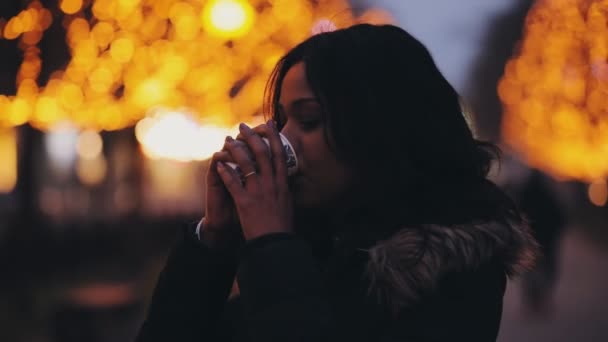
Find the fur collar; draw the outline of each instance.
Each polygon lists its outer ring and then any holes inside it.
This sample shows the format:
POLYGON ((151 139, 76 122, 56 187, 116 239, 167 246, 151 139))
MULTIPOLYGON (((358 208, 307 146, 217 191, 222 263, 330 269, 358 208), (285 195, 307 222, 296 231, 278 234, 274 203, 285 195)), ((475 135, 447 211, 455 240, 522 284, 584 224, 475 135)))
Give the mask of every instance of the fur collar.
POLYGON ((376 295, 381 302, 389 304, 392 311, 414 304, 425 291, 435 289, 443 275, 453 272, 474 270, 484 263, 499 261, 504 267, 506 274, 511 277, 530 269, 533 265, 538 247, 531 235, 527 224, 505 224, 492 222, 449 227, 430 225, 414 229, 403 228, 388 239, 378 242, 368 250, 369 258, 366 267, 366 275, 370 281, 369 293, 376 295))

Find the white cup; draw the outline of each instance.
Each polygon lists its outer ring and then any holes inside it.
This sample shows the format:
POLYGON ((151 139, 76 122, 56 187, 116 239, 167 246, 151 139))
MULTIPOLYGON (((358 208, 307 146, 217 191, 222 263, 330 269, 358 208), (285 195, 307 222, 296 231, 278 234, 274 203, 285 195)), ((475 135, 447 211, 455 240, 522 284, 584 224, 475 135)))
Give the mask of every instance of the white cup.
MULTIPOLYGON (((281 133, 279 133, 283 147, 285 151, 286 161, 287 166, 288 176, 292 176, 297 172, 298 168, 298 160, 295 151, 293 147, 285 136, 281 133)), ((242 178, 243 174, 241 170, 239 166, 234 163, 228 162, 225 164, 233 168, 242 178)), ((269 142, 267 138, 262 137, 263 141, 269 146, 269 142)))

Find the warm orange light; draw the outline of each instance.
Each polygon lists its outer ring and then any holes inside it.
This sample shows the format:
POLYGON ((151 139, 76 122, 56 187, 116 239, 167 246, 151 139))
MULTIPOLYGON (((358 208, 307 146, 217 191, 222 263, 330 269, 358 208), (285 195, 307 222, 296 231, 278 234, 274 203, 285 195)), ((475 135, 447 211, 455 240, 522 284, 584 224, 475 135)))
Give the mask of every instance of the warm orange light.
POLYGON ((162 158, 183 161, 201 160, 210 158, 212 154, 220 149, 227 135, 234 135, 239 129, 219 127, 214 125, 201 125, 195 121, 189 113, 171 110, 164 108, 159 108, 152 112, 151 116, 140 121, 136 126, 136 136, 142 147, 144 154, 151 158, 162 158))
POLYGON ((100 156, 103 148, 103 142, 101 136, 96 131, 88 130, 80 133, 76 146, 77 152, 80 158, 89 159, 94 159, 100 156))
POLYGON ((48 29, 51 25, 53 21, 53 18, 51 13, 48 9, 44 8, 40 11, 40 20, 39 22, 42 29, 43 30, 44 30, 48 29))
POLYGON ((243 0, 214 0, 207 3, 203 13, 203 27, 211 34, 225 38, 235 38, 243 36, 250 30, 253 25, 254 17, 254 10, 248 2, 243 0))
POLYGON ((9 108, 8 114, 10 122, 13 126, 18 126, 26 123, 30 118, 32 114, 33 109, 31 103, 24 98, 15 98, 12 102, 9 108))
POLYGON ((17 17, 21 19, 22 29, 23 33, 33 31, 35 27, 35 20, 38 19, 34 16, 38 12, 34 12, 26 10, 19 13, 17 17))
POLYGON ((168 90, 165 84, 161 80, 155 79, 148 79, 143 81, 136 87, 134 92, 133 99, 135 104, 142 108, 149 108, 162 102, 168 94, 168 90))
POLYGON ((61 0, 60 4, 60 8, 64 13, 69 14, 74 14, 78 12, 82 7, 82 0, 61 0))
POLYGON ((8 21, 8 22, 4 28, 4 36, 5 38, 10 40, 15 39, 19 37, 23 31, 23 26, 20 18, 18 17, 13 17, 12 19, 8 21))
POLYGON ((183 40, 185 41, 194 40, 200 32, 200 27, 199 22, 196 16, 192 15, 186 15, 176 19, 174 22, 175 32, 175 36, 176 40, 183 40))
MULTIPOLYGON (((11 98, 10 100, 8 96, 0 95, 0 113, 6 113, 9 109, 11 105, 11 98)), ((3 129, 11 126, 8 119, 5 114, 4 116, 0 116, 0 129, 3 129)))
POLYGON ((113 59, 121 63, 126 63, 130 61, 133 56, 135 47, 133 41, 128 38, 119 38, 112 43, 110 53, 113 59))
POLYGON ((72 62, 75 66, 80 67, 84 69, 90 69, 95 63, 98 56, 99 51, 96 43, 91 39, 88 39, 81 41, 74 47, 73 52, 74 57, 72 58, 72 62))
POLYGON ((25 44, 30 45, 35 45, 39 43, 43 36, 43 35, 42 31, 36 30, 32 30, 34 31, 25 32, 22 36, 22 40, 25 44))
POLYGON ((504 105, 504 112, 502 130, 504 140, 530 164, 561 178, 572 178, 591 181, 608 176, 608 98, 606 94, 608 83, 608 14, 605 9, 608 2, 604 0, 564 0, 560 1, 538 1, 529 13, 525 25, 525 35, 516 54, 506 65, 504 75, 498 86, 498 93, 504 105))
POLYGON ((38 129, 47 130, 66 120, 79 129, 108 130, 125 128, 141 120, 152 107, 186 108, 194 121, 200 120, 221 127, 230 127, 239 121, 247 121, 254 114, 260 114, 264 83, 277 60, 289 47, 310 35, 313 24, 322 18, 348 18, 336 21, 336 25, 342 27, 355 22, 347 0, 322 0, 313 5, 309 0, 266 0, 263 7, 258 0, 188 0, 57 0, 54 8, 45 8, 40 1, 29 1, 27 8, 14 17, 5 19, 0 27, 0 39, 18 39, 23 58, 16 80, 17 96, 0 96, 0 117, 0 126, 15 126, 28 122, 38 129), (66 15, 58 17, 66 31, 66 40, 71 57, 63 70, 50 70, 51 79, 44 83, 39 78, 44 62, 37 46, 59 10, 66 15), (235 83, 245 79, 238 93, 234 93, 235 83))
POLYGON ((93 38, 100 48, 104 48, 108 46, 112 42, 114 38, 114 30, 113 25, 108 22, 103 21, 98 23, 94 26, 91 32, 93 38))
POLYGON ((19 70, 18 76, 18 80, 29 79, 33 80, 37 78, 40 72, 42 64, 40 59, 37 56, 32 58, 26 58, 19 70))
POLYGON ((60 88, 59 94, 60 104, 65 108, 72 110, 79 108, 83 104, 84 98, 83 94, 82 89, 75 84, 67 82, 60 88))
POLYGON ((608 202, 608 184, 604 179, 600 179, 590 184, 588 191, 589 198, 592 203, 597 206, 605 206, 608 202))
POLYGON ((107 172, 107 164, 106 159, 102 156, 104 155, 100 155, 95 158, 91 159, 79 158, 76 165, 76 173, 80 181, 84 184, 90 186, 94 186, 100 184, 105 179, 107 172))
POLYGON ((17 137, 14 129, 0 129, 0 193, 10 193, 16 185, 17 179, 17 137))
POLYGON ((89 22, 82 18, 77 18, 72 20, 68 27, 67 35, 68 43, 73 46, 82 41, 89 38, 90 32, 90 27, 89 22))
POLYGON ((179 55, 173 55, 171 56, 167 56, 161 66, 159 67, 158 74, 160 78, 166 81, 173 83, 183 80, 186 76, 188 72, 189 66, 189 61, 185 58, 179 55))
POLYGON ((94 69, 91 73, 89 78, 89 82, 91 89, 98 93, 102 93, 107 92, 110 88, 113 82, 113 78, 112 73, 109 69, 102 66, 94 69))
POLYGON ((34 118, 37 123, 43 125, 48 125, 65 119, 64 113, 57 101, 54 97, 46 96, 41 96, 36 103, 34 111, 34 118))
POLYGON ((38 85, 37 84, 34 80, 35 79, 27 78, 21 81, 17 90, 17 98, 28 99, 36 97, 38 93, 39 89, 38 85))

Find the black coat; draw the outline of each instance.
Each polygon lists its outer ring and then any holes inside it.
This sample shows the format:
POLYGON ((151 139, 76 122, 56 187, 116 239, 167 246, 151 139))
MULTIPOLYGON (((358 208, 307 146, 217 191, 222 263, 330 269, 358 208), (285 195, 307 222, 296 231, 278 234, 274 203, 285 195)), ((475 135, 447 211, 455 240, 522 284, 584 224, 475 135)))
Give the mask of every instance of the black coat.
POLYGON ((513 225, 490 223, 451 227, 427 226, 415 229, 402 228, 392 233, 335 234, 333 242, 325 245, 291 234, 272 234, 248 242, 238 255, 211 250, 205 246, 188 230, 173 250, 159 279, 146 320, 139 333, 138 342, 163 341, 383 341, 495 341, 499 330, 506 277, 528 267, 533 257, 533 242, 526 229, 513 225), (235 276, 241 293, 228 299, 235 276))

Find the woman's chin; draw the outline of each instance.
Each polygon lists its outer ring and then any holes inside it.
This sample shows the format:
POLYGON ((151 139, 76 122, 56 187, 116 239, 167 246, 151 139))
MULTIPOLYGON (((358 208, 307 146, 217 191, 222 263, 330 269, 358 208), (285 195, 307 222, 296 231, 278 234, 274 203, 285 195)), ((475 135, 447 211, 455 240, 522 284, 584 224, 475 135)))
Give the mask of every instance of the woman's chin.
POLYGON ((292 196, 294 208, 297 211, 311 214, 327 210, 329 205, 323 198, 314 186, 314 185, 301 178, 295 182, 290 183, 290 189, 292 196))

